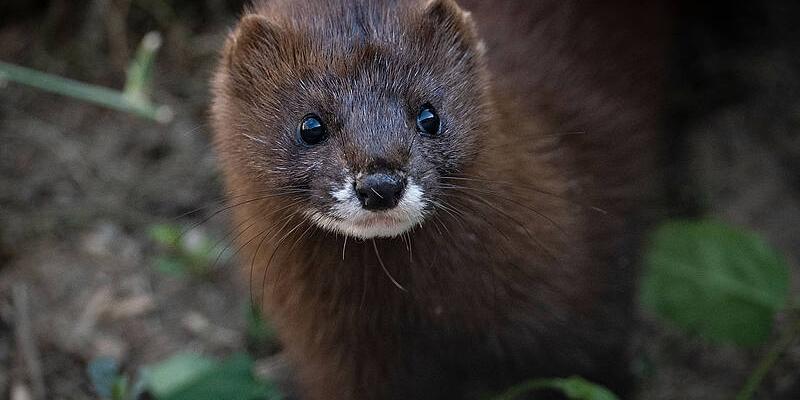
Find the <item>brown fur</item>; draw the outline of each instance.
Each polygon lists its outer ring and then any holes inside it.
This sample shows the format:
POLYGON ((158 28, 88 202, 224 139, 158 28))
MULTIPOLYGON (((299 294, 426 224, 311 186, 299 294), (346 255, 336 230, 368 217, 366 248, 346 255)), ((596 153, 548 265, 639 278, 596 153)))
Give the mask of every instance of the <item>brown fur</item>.
POLYGON ((253 294, 276 324, 287 353, 295 366, 301 397, 314 400, 375 399, 464 399, 533 378, 579 374, 623 390, 627 377, 626 353, 631 325, 636 235, 653 188, 656 142, 655 127, 666 9, 633 1, 460 1, 467 15, 450 0, 354 1, 259 1, 231 35, 215 79, 213 117, 218 151, 239 227, 253 294), (366 170, 376 163, 432 172, 426 187, 442 205, 420 227, 399 238, 360 241, 318 229, 301 212, 309 206, 325 207, 324 184, 338 178, 339 166, 366 170), (450 137, 426 141, 405 134, 414 105, 423 103, 433 87, 444 93, 442 112, 450 137), (302 150, 289 139, 300 117, 308 111, 322 112, 337 133, 328 146, 302 150))

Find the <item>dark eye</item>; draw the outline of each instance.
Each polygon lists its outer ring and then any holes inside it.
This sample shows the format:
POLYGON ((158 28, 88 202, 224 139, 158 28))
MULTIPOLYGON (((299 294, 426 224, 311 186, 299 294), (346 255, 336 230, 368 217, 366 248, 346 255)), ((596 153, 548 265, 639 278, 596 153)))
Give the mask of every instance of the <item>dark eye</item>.
POLYGON ((303 143, 309 145, 315 145, 320 143, 326 139, 328 135, 326 127, 318 116, 314 114, 310 114, 305 116, 298 128, 297 133, 298 139, 303 143))
POLYGON ((439 133, 441 124, 439 116, 433 106, 426 102, 421 108, 416 120, 417 130, 418 132, 433 136, 439 133))

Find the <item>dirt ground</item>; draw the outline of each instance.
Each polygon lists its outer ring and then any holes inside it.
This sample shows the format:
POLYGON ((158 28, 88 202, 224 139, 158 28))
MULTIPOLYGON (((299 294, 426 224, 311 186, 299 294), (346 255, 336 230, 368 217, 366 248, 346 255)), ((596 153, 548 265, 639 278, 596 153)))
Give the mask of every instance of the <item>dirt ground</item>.
MULTIPOLYGON (((147 234, 155 224, 168 223, 187 228, 206 219, 221 207, 219 177, 209 143, 207 84, 216 54, 241 2, 204 1, 187 9, 186 17, 147 10, 134 4, 121 16, 131 24, 120 42, 119 31, 104 24, 118 1, 94 1, 81 8, 64 1, 39 1, 30 9, 15 9, 21 18, 0 17, 0 59, 117 88, 122 83, 124 61, 139 38, 149 29, 161 29, 166 43, 158 59, 154 98, 174 108, 176 119, 165 126, 9 83, 0 85, 0 400, 9 395, 12 385, 31 385, 18 338, 30 321, 30 343, 37 348, 48 399, 96 399, 85 372, 87 363, 103 354, 121 360, 127 373, 186 349, 221 356, 248 350, 246 330, 247 286, 230 262, 219 263, 207 277, 173 276, 153 267, 163 251, 147 234), (28 297, 30 306, 19 316, 18 297, 28 297)), ((788 256, 793 269, 795 298, 800 292, 800 60, 799 7, 788 0, 721 9, 714 1, 692 7, 680 26, 664 132, 672 137, 670 153, 671 201, 677 215, 709 214, 758 231, 788 256)), ((639 336, 640 355, 636 365, 642 384, 639 399, 732 399, 764 350, 717 346, 687 336, 646 316, 639 336)), ((796 343, 765 381, 759 399, 800 399, 800 343, 796 343)), ((191 231, 193 236, 226 243, 227 216, 223 211, 191 231)))

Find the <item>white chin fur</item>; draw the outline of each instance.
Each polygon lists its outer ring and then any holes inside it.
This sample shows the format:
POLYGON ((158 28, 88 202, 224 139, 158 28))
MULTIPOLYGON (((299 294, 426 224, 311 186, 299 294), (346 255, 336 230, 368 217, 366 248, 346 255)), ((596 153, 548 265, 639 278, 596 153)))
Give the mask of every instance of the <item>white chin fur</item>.
POLYGON ((331 216, 319 211, 307 211, 306 215, 315 223, 324 229, 356 238, 365 239, 380 237, 396 237, 410 230, 421 223, 424 217, 425 204, 421 187, 409 179, 403 196, 396 207, 387 211, 374 212, 363 209, 353 190, 352 180, 348 179, 340 189, 331 192, 332 197, 337 200, 336 204, 332 207, 331 216))

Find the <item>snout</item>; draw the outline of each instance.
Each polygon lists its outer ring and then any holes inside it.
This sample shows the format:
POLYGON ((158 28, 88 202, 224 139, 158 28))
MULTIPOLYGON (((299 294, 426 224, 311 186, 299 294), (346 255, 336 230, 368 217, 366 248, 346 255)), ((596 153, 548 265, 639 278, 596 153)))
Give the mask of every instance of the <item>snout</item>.
POLYGON ((363 208, 372 211, 378 211, 391 209, 397 206, 403 196, 407 180, 395 173, 387 171, 381 171, 362 176, 354 182, 354 188, 357 196, 363 208))

